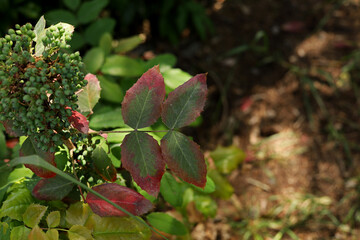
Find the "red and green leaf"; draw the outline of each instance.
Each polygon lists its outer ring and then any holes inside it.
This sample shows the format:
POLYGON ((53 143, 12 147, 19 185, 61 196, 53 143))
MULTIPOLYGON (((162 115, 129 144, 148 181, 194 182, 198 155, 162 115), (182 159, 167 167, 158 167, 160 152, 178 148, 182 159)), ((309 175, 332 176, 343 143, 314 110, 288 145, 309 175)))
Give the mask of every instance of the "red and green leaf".
POLYGON ((159 70, 159 66, 155 66, 144 73, 136 83, 127 91, 122 104, 122 113, 124 121, 126 124, 135 129, 137 129, 149 126, 155 122, 160 117, 161 113, 161 105, 164 99, 165 95, 165 87, 164 80, 159 70))
POLYGON ((159 192, 161 179, 165 171, 165 163, 162 156, 160 147, 155 139, 146 133, 142 132, 135 131, 130 134, 126 135, 121 146, 121 154, 122 158, 121 161, 125 169, 127 169, 131 174, 135 182, 144 190, 150 194, 156 197, 159 192))
POLYGON ((74 184, 70 181, 58 175, 53 178, 45 179, 41 179, 35 186, 32 191, 32 195, 38 199, 43 200, 49 201, 52 200, 61 200, 70 193, 74 186, 74 184))
POLYGON ((163 103, 162 119, 166 126, 170 128, 170 129, 179 128, 187 125, 194 121, 199 116, 203 109, 205 104, 207 92, 206 79, 206 74, 198 74, 182 85, 178 87, 173 91, 169 93, 167 100, 163 103))
POLYGON ((92 110, 100 98, 100 94, 101 90, 100 83, 96 76, 92 74, 87 74, 84 79, 88 81, 88 82, 86 86, 78 92, 76 93, 78 97, 78 99, 77 103, 79 111, 83 114, 88 114, 88 113, 92 114, 93 112, 92 110))
MULTIPOLYGON (((46 161, 54 166, 56 166, 55 159, 55 153, 47 152, 45 152, 40 149, 36 146, 36 142, 30 137, 28 137, 24 142, 21 147, 19 153, 20 156, 38 155, 46 161)), ((45 178, 51 178, 55 176, 56 175, 55 173, 40 167, 33 165, 29 164, 25 164, 25 166, 33 171, 37 176, 45 178)))
POLYGON ((68 116, 68 120, 73 127, 82 133, 87 134, 89 130, 89 123, 86 117, 80 113, 76 111, 72 110, 71 109, 72 114, 69 118, 68 116))
MULTIPOLYGON (((148 200, 140 194, 133 190, 122 186, 115 183, 107 183, 93 187, 93 191, 94 190, 129 212, 136 216, 144 214, 151 210, 153 206, 149 200, 148 200)), ((93 211, 93 212, 102 217, 109 216, 127 216, 127 214, 121 211, 110 204, 91 193, 87 194, 86 201, 93 211)))
POLYGON ((193 184, 199 187, 204 188, 206 183, 206 174, 207 170, 206 165, 203 154, 200 149, 199 145, 194 142, 181 133, 174 131, 169 131, 164 137, 161 141, 161 148, 165 161, 168 166, 177 176, 181 178, 185 181, 189 183, 193 184))
POLYGON ((115 168, 111 160, 106 152, 101 146, 97 146, 93 152, 92 154, 92 158, 96 172, 105 180, 113 182, 116 181, 117 175, 116 176, 117 173, 115 168))

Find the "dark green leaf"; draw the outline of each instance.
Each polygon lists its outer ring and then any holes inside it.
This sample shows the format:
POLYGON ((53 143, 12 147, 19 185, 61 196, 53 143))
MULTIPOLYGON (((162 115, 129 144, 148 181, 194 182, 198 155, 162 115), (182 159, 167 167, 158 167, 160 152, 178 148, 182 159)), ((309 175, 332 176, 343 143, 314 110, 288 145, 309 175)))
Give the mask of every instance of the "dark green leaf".
POLYGON ((74 32, 72 36, 72 38, 70 42, 69 43, 71 46, 72 51, 77 50, 81 48, 85 45, 86 42, 82 34, 78 33, 79 32, 74 32))
POLYGON ((76 26, 78 22, 75 15, 71 12, 66 10, 58 9, 57 10, 53 10, 46 13, 45 16, 48 22, 52 24, 55 24, 61 22, 68 23, 72 25, 76 26))
POLYGON ((74 184, 70 181, 60 176, 53 177, 55 178, 42 179, 37 183, 32 192, 35 197, 41 200, 48 200, 46 201, 55 200, 61 200, 67 195, 68 195, 74 186, 74 184))
POLYGON ((110 54, 112 49, 112 43, 113 39, 111 34, 107 32, 101 36, 101 38, 99 44, 99 46, 103 51, 105 55, 106 56, 110 54))
POLYGON ((122 118, 121 109, 122 108, 118 108, 107 112, 98 114, 96 113, 91 117, 90 122, 90 128, 97 130, 112 128, 121 127, 126 127, 126 126, 122 118))
POLYGON ((104 64, 101 69, 103 73, 115 76, 128 77, 136 77, 141 76, 144 71, 144 63, 126 56, 124 56, 114 55, 107 58, 106 59, 104 64))
POLYGON ((151 213, 146 217, 148 221, 152 226, 161 231, 169 234, 178 236, 185 235, 189 232, 188 231, 184 224, 168 214, 159 212, 155 212, 151 213))
POLYGON ((164 137, 161 141, 161 147, 165 161, 170 169, 178 176, 187 182, 195 185, 199 187, 204 188, 206 184, 206 175, 207 169, 204 158, 203 154, 200 149, 199 145, 194 142, 181 133, 174 131, 169 131, 164 137))
POLYGON ((74 11, 78 8, 81 1, 82 0, 63 0, 63 1, 67 8, 72 9, 70 10, 74 11))
POLYGON ((93 73, 95 74, 101 67, 104 61, 105 55, 102 49, 98 47, 94 48, 93 48, 86 52, 86 53, 83 59, 84 62, 87 70, 89 71, 87 72, 93 73))
POLYGON ((94 22, 89 26, 86 29, 84 35, 87 42, 94 46, 98 45, 100 39, 103 34, 107 32, 112 32, 115 26, 116 22, 114 19, 108 18, 103 18, 94 22))
POLYGON ((90 22, 96 19, 99 15, 103 8, 108 4, 108 0, 93 0, 91 1, 83 2, 78 11, 78 18, 80 23, 85 24, 90 22))
POLYGON ((99 146, 98 145, 92 153, 92 158, 94 165, 94 167, 96 171, 104 180, 114 182, 117 178, 116 174, 117 174, 116 170, 107 154, 103 148, 99 146))
POLYGON ((116 103, 121 103, 123 99, 124 95, 122 90, 120 86, 116 83, 110 80, 104 76, 100 75, 99 74, 98 80, 99 78, 101 89, 101 99, 111 102, 116 103))
POLYGON ((8 149, 7 149, 5 136, 3 131, 1 129, 0 131, 0 160, 1 160, 5 159, 8 153, 8 149))

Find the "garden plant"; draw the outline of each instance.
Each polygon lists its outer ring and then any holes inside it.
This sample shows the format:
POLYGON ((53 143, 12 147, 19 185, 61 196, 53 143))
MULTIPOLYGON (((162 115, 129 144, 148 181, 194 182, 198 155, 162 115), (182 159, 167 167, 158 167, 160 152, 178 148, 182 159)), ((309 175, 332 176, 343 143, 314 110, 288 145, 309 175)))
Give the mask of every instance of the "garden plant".
POLYGON ((199 145, 180 132, 179 128, 189 125, 199 116, 205 105, 207 91, 205 74, 199 74, 177 87, 167 95, 164 80, 158 65, 150 66, 131 88, 127 90, 122 102, 119 120, 126 124, 125 130, 91 130, 88 119, 100 98, 100 83, 96 75, 84 73, 84 65, 78 52, 71 53, 68 43, 74 30, 72 25, 61 23, 47 27, 43 16, 34 27, 29 23, 23 26, 16 25, 15 29, 10 29, 5 37, 0 39, 0 119, 7 134, 20 140, 11 151, 3 144, 5 136, 1 130, 0 145, 3 160, 0 164, 0 239, 148 239, 152 236, 151 230, 166 238, 163 234, 188 235, 188 226, 184 209, 189 201, 194 198, 202 199, 196 207, 206 216, 213 216, 216 208, 206 195, 216 190, 213 182, 207 175, 207 166, 199 145), (164 202, 176 208, 184 216, 180 221, 165 213, 154 211, 156 205, 164 202), (160 122, 164 127, 160 130, 153 130, 151 126, 160 122), (122 140, 114 145, 111 140, 115 136, 122 140))

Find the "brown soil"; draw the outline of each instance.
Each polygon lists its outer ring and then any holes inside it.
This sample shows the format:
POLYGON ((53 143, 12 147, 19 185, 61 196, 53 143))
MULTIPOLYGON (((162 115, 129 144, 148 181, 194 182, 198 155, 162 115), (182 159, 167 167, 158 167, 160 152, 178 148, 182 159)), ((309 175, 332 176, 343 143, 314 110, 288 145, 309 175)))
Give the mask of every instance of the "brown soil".
MULTIPOLYGON (((311 216, 302 223, 292 228, 300 239, 360 239, 359 229, 356 225, 343 222, 351 207, 357 203, 356 193, 345 201, 344 197, 356 192, 358 171, 360 160, 359 144, 360 136, 359 111, 360 97, 356 89, 360 81, 356 70, 345 74, 342 68, 352 60, 348 56, 359 48, 360 32, 360 1, 290 0, 282 1, 260 0, 255 1, 217 0, 209 12, 215 26, 216 34, 205 42, 184 40, 176 50, 180 67, 192 73, 208 72, 209 98, 204 116, 206 120, 201 128, 195 133, 201 146, 210 151, 220 145, 235 145, 247 152, 247 159, 239 168, 227 177, 236 190, 231 200, 219 200, 219 210, 216 218, 208 221, 201 222, 196 226, 192 235, 193 239, 242 239, 239 229, 228 227, 232 223, 237 223, 247 219, 252 219, 254 224, 260 219, 267 217, 274 206, 284 206, 283 210, 276 216, 280 219, 285 217, 288 205, 300 196, 307 194, 329 201, 326 206, 337 219, 344 224, 328 225, 319 223, 316 216, 311 216), (254 36, 260 31, 264 31, 268 39, 268 49, 263 51, 249 50, 240 54, 228 55, 229 51, 252 42, 259 47, 261 43, 254 43, 254 36), (351 228, 344 231, 344 225, 351 228)), ((263 239, 270 239, 279 231, 275 228, 266 234, 262 234, 263 239)), ((293 217, 299 217, 299 213, 292 212, 293 217)), ((281 239, 291 239, 288 235, 281 239)))

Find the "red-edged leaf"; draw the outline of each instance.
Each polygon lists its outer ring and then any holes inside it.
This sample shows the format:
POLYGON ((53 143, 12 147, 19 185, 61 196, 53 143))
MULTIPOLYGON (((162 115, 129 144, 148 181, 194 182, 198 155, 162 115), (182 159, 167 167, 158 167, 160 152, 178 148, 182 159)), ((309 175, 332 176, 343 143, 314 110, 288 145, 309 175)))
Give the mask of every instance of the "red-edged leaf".
POLYGON ((58 175, 53 178, 47 179, 41 179, 35 186, 32 191, 33 196, 41 200, 47 200, 45 201, 56 200, 61 200, 70 193, 74 186, 74 184, 70 181, 58 175))
POLYGON ((126 124, 135 129, 141 128, 149 126, 155 122, 160 117, 161 111, 161 103, 163 102, 165 95, 165 87, 164 80, 159 70, 159 66, 155 66, 144 73, 136 83, 127 91, 122 104, 122 113, 124 121, 126 124))
POLYGON ((116 181, 117 177, 117 173, 115 168, 111 161, 111 160, 106 152, 101 146, 97 146, 93 152, 92 153, 92 157, 94 164, 95 169, 98 174, 105 180, 113 182, 116 181))
POLYGON ((207 92, 206 79, 206 74, 198 74, 182 85, 178 87, 173 91, 169 93, 167 100, 163 103, 162 119, 166 126, 170 128, 170 129, 179 128, 187 125, 194 121, 200 114, 204 107, 206 99, 207 92))
POLYGON ((14 137, 17 137, 25 135, 26 134, 22 133, 19 129, 14 129, 13 124, 13 122, 9 120, 4 120, 6 121, 0 121, 0 123, 2 123, 5 129, 6 133, 14 137))
POLYGON ((127 169, 131 174, 135 182, 144 190, 150 194, 156 197, 158 195, 160 188, 160 182, 163 175, 165 171, 165 163, 162 156, 160 147, 155 139, 146 133, 142 132, 135 131, 130 134, 126 135, 121 146, 121 154, 122 158, 121 161, 125 169, 127 169))
MULTIPOLYGON (((45 152, 40 149, 36 146, 36 142, 32 138, 28 137, 24 142, 21 147, 19 153, 20 156, 38 155, 39 156, 54 166, 56 166, 55 159, 55 153, 47 152, 45 152)), ((32 170, 37 176, 45 178, 51 178, 55 176, 56 175, 55 173, 40 167, 34 165, 26 164, 25 165, 25 166, 32 170)))
MULTIPOLYGON (((72 126, 82 133, 87 134, 89 131, 89 123, 86 117, 80 113, 76 111, 72 110, 71 109, 72 114, 68 119, 72 126)), ((70 109, 69 107, 66 108, 70 109)))
POLYGON ((92 110, 100 98, 100 94, 101 90, 100 83, 96 76, 92 74, 87 74, 84 79, 88 81, 88 82, 86 86, 78 92, 76 93, 78 97, 78 99, 77 103, 79 111, 84 114, 88 114, 88 113, 92 114, 93 112, 92 110))
POLYGON ((199 187, 204 188, 206 183, 206 173, 207 171, 203 153, 201 151, 199 145, 198 145, 180 132, 173 131, 169 131, 163 138, 161 141, 161 148, 165 161, 168 166, 174 173, 185 181, 189 183, 193 184, 199 187))
MULTIPOLYGON (((151 210, 153 206, 150 201, 135 191, 125 187, 119 185, 115 183, 107 183, 97 186, 93 187, 93 191, 94 190, 126 210, 135 215, 141 215, 151 210)), ((119 210, 110 204, 99 198, 92 193, 88 193, 86 200, 93 212, 102 217, 109 216, 127 216, 127 214, 119 210)))

